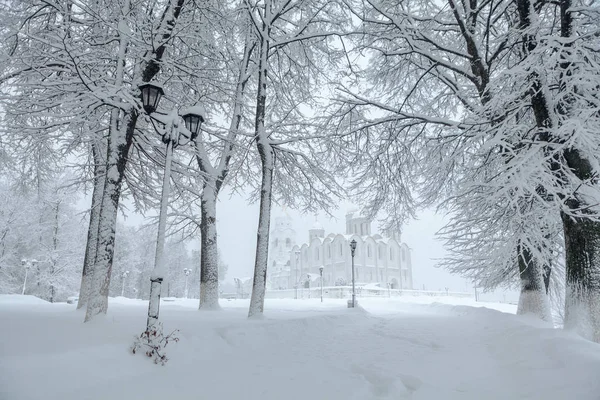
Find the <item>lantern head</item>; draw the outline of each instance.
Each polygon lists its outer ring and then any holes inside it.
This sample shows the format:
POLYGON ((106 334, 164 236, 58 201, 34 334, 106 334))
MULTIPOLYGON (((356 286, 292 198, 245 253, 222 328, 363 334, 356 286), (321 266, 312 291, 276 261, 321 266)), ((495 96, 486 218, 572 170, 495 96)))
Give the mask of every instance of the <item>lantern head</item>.
POLYGON ((204 109, 205 108, 198 104, 183 111, 182 116, 186 127, 191 133, 191 140, 195 139, 199 133, 201 124, 205 121, 205 115, 206 113, 204 109))
POLYGON ((164 94, 164 90, 160 85, 152 83, 144 83, 138 87, 140 88, 143 107, 146 113, 150 114, 156 111, 158 107, 158 103, 164 94))

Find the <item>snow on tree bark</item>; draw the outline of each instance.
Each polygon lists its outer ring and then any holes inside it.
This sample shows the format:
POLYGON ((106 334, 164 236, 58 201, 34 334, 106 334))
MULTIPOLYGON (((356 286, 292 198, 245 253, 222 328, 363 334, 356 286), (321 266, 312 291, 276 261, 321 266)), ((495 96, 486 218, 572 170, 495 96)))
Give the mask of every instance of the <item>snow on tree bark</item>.
MULTIPOLYGON (((591 340, 600 341, 600 259, 597 254, 600 249, 600 224, 589 210, 590 203, 579 192, 562 194, 567 209, 560 212, 565 243, 566 289, 565 302, 565 327, 574 329, 583 336, 591 340)), ((541 130, 540 139, 549 144, 564 141, 562 137, 553 137, 553 130, 560 128, 561 118, 570 118, 572 96, 561 96, 556 108, 559 117, 554 119, 551 113, 553 108, 541 78, 536 72, 532 72, 530 93, 537 126, 541 130)), ((596 178, 590 161, 583 156, 580 148, 568 146, 562 152, 562 159, 554 155, 551 164, 551 169, 557 177, 557 181, 564 184, 566 171, 573 173, 580 182, 594 182, 596 178)), ((518 6, 521 28, 524 32, 523 37, 523 46, 529 54, 538 47, 537 38, 530 32, 534 21, 539 19, 535 9, 528 0, 518 0, 518 6)), ((565 39, 571 39, 573 19, 570 0, 560 0, 561 36, 565 39)), ((564 91, 568 84, 570 73, 569 56, 565 56, 561 63, 560 90, 564 91)), ((569 40, 565 40, 563 50, 566 54, 572 44, 569 40)))
POLYGON ((517 311, 518 315, 529 314, 533 314, 545 321, 552 323, 552 318, 549 301, 546 293, 543 278, 543 269, 532 256, 530 251, 524 246, 520 245, 518 251, 518 263, 521 287, 517 311))
MULTIPOLYGON (((86 314, 85 321, 89 321, 97 315, 106 313, 108 306, 108 293, 111 277, 117 214, 122 184, 130 148, 133 142, 133 137, 139 115, 137 110, 131 107, 121 115, 121 110, 112 110, 107 148, 107 170, 99 218, 98 239, 98 248, 94 264, 94 270, 90 285, 89 297, 86 314)), ((172 0, 165 5, 158 32, 163 41, 159 48, 147 53, 150 57, 141 72, 141 80, 148 83, 160 70, 160 64, 185 0, 172 0)), ((116 59, 117 69, 115 76, 115 87, 123 86, 124 76, 125 58, 129 44, 129 33, 124 29, 120 30, 119 52, 116 59)), ((123 15, 128 15, 129 3, 125 3, 123 15)), ((123 20, 119 23, 126 25, 123 20)))
POLYGON ((203 310, 212 310, 219 309, 219 283, 217 233, 216 224, 216 205, 217 195, 216 182, 212 181, 205 185, 202 193, 201 204, 201 260, 200 283, 200 299, 199 308, 203 310))
MULTIPOLYGON (((586 218, 587 214, 594 214, 588 210, 591 205, 597 203, 597 199, 587 199, 579 193, 574 193, 571 198, 567 199, 566 204, 571 211, 583 210, 584 217, 566 215, 563 211, 561 217, 563 224, 565 244, 566 270, 565 317, 564 325, 568 329, 573 329, 585 338, 600 343, 600 221, 595 217, 586 218)), ((574 29, 574 13, 572 0, 560 0, 561 37, 564 41, 563 48, 564 55, 561 64, 560 86, 562 91, 569 92, 558 105, 559 114, 567 118, 571 116, 575 93, 580 92, 578 85, 569 85, 567 81, 572 79, 572 63, 570 57, 573 51, 574 29)), ((598 186, 598 171, 593 168, 589 160, 577 148, 571 147, 564 150, 563 155, 568 166, 581 182, 591 182, 598 186)))
POLYGON ((90 212, 90 217, 83 268, 77 309, 80 309, 87 305, 90 287, 90 281, 93 275, 93 268, 97 253, 99 221, 101 204, 103 195, 104 183, 106 170, 105 166, 106 158, 106 152, 101 149, 101 143, 95 143, 91 145, 94 162, 94 172, 92 202, 90 212))
POLYGON ((265 10, 265 20, 262 30, 259 47, 259 62, 258 69, 259 73, 255 122, 256 143, 261 162, 261 171, 262 175, 260 195, 260 208, 257 235, 257 242, 251 298, 248 317, 258 317, 262 315, 264 308, 264 303, 268 262, 268 250, 270 227, 270 218, 272 198, 273 171, 275 159, 273 149, 265 132, 265 122, 267 87, 267 76, 268 72, 267 61, 269 50, 269 43, 268 39, 271 19, 271 11, 268 5, 265 10))
POLYGON ((134 114, 129 117, 129 121, 125 126, 128 135, 120 135, 116 123, 116 115, 112 114, 114 118, 111 126, 112 136, 108 146, 107 172, 103 192, 103 197, 100 210, 98 226, 98 246, 94 263, 93 273, 90 285, 85 321, 89 321, 99 314, 106 314, 108 307, 108 294, 112 270, 117 216, 122 183, 125 171, 127 155, 132 142, 133 129, 138 114, 132 110, 134 114))
POLYGON ((272 180, 274 164, 274 153, 269 143, 257 143, 262 164, 262 172, 261 191, 259 220, 257 234, 257 244, 254 270, 252 291, 249 312, 249 317, 256 317, 261 316, 264 310, 264 303, 268 262, 268 250, 270 226, 270 218, 272 198, 272 180))
POLYGON ((234 152, 235 142, 242 119, 243 109, 243 101, 246 85, 249 79, 248 69, 251 55, 255 47, 251 39, 251 35, 247 34, 235 91, 233 113, 228 135, 223 147, 217 168, 213 167, 206 151, 202 145, 196 141, 197 161, 200 169, 205 175, 205 181, 201 195, 201 226, 200 291, 199 309, 207 309, 212 310, 219 309, 218 291, 219 283, 219 263, 217 239, 216 210, 218 195, 229 173, 229 165, 234 152))
POLYGON ((597 222, 582 218, 576 218, 562 213, 565 241, 566 267, 565 319, 564 324, 565 328, 574 330, 583 337, 600 343, 600 227, 597 222))
MULTIPOLYGON (((117 216, 122 184, 129 150, 133 141, 133 136, 138 114, 133 108, 128 112, 120 122, 121 110, 113 109, 110 115, 107 150, 106 173, 99 216, 97 249, 90 286, 86 312, 85 321, 89 321, 99 314, 106 314, 108 307, 108 296, 112 267, 117 216)), ((126 56, 130 43, 128 32, 119 28, 119 46, 116 58, 115 87, 122 87, 124 80, 126 56)), ((119 26, 124 25, 124 16, 130 11, 130 5, 128 1, 123 5, 123 15, 119 21, 119 26)))

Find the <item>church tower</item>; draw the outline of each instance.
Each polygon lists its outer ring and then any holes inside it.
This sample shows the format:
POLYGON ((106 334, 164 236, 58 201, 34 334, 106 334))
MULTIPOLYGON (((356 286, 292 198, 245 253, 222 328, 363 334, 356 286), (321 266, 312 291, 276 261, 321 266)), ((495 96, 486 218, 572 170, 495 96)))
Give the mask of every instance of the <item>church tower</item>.
POLYGON ((361 236, 367 236, 371 235, 371 220, 364 216, 357 210, 350 210, 346 215, 346 235, 350 235, 355 234, 361 236))
POLYGON ((270 235, 270 248, 269 253, 270 263, 269 268, 286 266, 285 265, 289 262, 291 250, 296 243, 296 233, 292 227, 292 218, 286 213, 282 216, 276 216, 274 227, 270 235))
POLYGON ((315 221, 312 226, 309 230, 309 239, 308 243, 310 244, 313 238, 324 238, 325 234, 325 231, 322 225, 316 220, 315 221))

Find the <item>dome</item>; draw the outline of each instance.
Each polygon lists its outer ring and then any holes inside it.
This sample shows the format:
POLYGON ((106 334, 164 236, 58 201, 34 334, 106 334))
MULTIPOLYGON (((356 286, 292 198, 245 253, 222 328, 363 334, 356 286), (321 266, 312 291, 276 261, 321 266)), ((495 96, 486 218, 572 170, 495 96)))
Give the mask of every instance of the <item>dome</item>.
POLYGON ((311 230, 324 230, 324 229, 320 222, 316 220, 315 220, 313 224, 312 225, 311 230))

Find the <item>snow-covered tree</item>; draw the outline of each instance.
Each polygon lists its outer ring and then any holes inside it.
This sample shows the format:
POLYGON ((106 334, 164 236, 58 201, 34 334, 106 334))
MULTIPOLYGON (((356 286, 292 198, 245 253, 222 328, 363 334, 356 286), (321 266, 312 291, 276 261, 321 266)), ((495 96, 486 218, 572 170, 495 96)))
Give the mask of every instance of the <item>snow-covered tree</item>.
MULTIPOLYGON (((596 96, 583 88, 597 87, 598 71, 593 50, 596 40, 587 22, 578 33, 579 53, 575 58, 572 44, 565 45, 555 21, 569 19, 568 6, 540 2, 476 1, 459 3, 449 0, 443 3, 367 1, 364 8, 357 7, 356 16, 363 21, 365 34, 355 46, 370 60, 369 82, 376 85, 364 93, 346 87, 344 104, 335 116, 343 119, 345 131, 357 145, 340 156, 356 165, 353 190, 373 213, 384 209, 389 215, 388 224, 398 225, 419 206, 440 205, 451 211, 451 222, 443 232, 455 254, 447 263, 455 271, 465 273, 489 288, 519 278, 522 294, 519 311, 535 311, 540 317, 548 318, 543 273, 563 252, 562 237, 566 239, 567 279, 569 275, 569 254, 575 247, 568 237, 568 222, 579 221, 585 226, 594 223, 595 211, 589 206, 599 199, 593 171, 597 155, 587 151, 597 147, 596 96), (577 108, 561 106, 562 99, 576 97, 569 93, 581 93, 577 108), (564 63, 564 54, 579 62, 564 63), (574 119, 565 111, 566 107, 578 114, 574 119), (564 235, 555 233, 562 220, 564 235)), ((591 243, 579 247, 573 254, 592 260, 596 251, 591 243)), ((583 301, 588 309, 586 321, 593 320, 590 302, 583 301)), ((582 3, 580 15, 592 15, 582 3)), ((592 277, 587 284, 596 286, 592 277)))
POLYGON ((8 24, 3 30, 3 49, 7 61, 3 67, 0 82, 3 86, 7 126, 13 132, 36 135, 41 132, 54 134, 66 151, 80 150, 92 153, 94 191, 101 200, 93 202, 90 224, 85 273, 89 286, 83 280, 81 298, 87 304, 86 321, 106 311, 112 266, 117 212, 140 114, 138 85, 153 80, 162 69, 169 66, 185 70, 186 64, 174 65, 172 46, 177 34, 185 35, 203 16, 190 1, 172 0, 157 2, 141 0, 99 1, 77 4, 72 2, 27 0, 4 3, 8 24), (176 29, 180 17, 185 18, 188 31, 184 32, 176 29), (103 158, 104 168, 96 161, 103 158))
POLYGON ((309 129, 304 112, 315 106, 315 97, 324 91, 316 85, 328 82, 327 66, 336 71, 340 50, 333 44, 342 33, 348 20, 345 9, 338 2, 326 1, 279 1, 275 0, 253 1, 246 0, 247 8, 257 39, 256 58, 257 68, 256 107, 254 117, 254 139, 260 163, 259 219, 257 233, 257 242, 252 291, 249 316, 259 316, 263 313, 267 269, 270 215, 274 191, 274 174, 279 173, 289 179, 275 179, 282 186, 279 190, 284 198, 291 193, 314 205, 331 205, 331 195, 338 189, 337 183, 323 167, 321 153, 306 140, 314 130, 309 129))
MULTIPOLYGON (((513 231, 523 223, 524 204, 528 203, 526 193, 506 186, 506 181, 498 178, 498 171, 508 168, 502 152, 497 162, 494 157, 502 140, 519 143, 518 133, 507 130, 500 132, 497 120, 492 117, 497 112, 496 93, 491 86, 495 78, 520 56, 514 52, 511 33, 515 26, 515 7, 511 1, 457 2, 450 0, 443 3, 424 1, 406 2, 400 5, 386 1, 367 1, 363 9, 356 7, 356 15, 362 22, 365 32, 355 44, 370 63, 365 75, 369 84, 363 93, 344 87, 345 103, 335 115, 337 121, 342 116, 348 140, 357 143, 342 154, 342 161, 351 166, 352 189, 361 204, 373 215, 382 210, 386 215, 385 227, 394 228, 413 216, 416 208, 441 204, 452 211, 454 218, 445 231, 460 264, 455 270, 469 274, 481 286, 492 287, 516 276, 531 250, 522 240, 526 235, 513 231), (502 240, 508 235, 515 240, 502 240), (485 245, 475 245, 480 239, 485 245)), ((521 281, 542 281, 541 264, 521 268, 521 281)), ((543 286, 523 285, 523 298, 529 298, 530 290, 544 297, 543 286)), ((538 309, 540 316, 549 316, 548 308, 538 309)))
POLYGON ((200 283, 200 309, 218 309, 218 281, 222 279, 219 273, 219 263, 216 222, 218 196, 224 184, 229 178, 232 160, 237 154, 243 157, 246 146, 239 138, 244 116, 246 89, 251 76, 251 57, 256 45, 248 17, 243 10, 238 8, 228 9, 222 8, 220 12, 226 14, 216 29, 220 39, 217 43, 228 51, 225 63, 227 73, 224 78, 222 90, 228 95, 223 99, 219 99, 229 125, 221 135, 215 135, 214 132, 199 136, 196 140, 196 159, 202 179, 200 231, 201 235, 200 283))
POLYGON ((24 293, 34 295, 51 302, 64 301, 69 296, 76 294, 81 270, 81 257, 84 244, 80 220, 73 205, 73 194, 49 183, 40 200, 37 192, 23 192, 20 187, 3 184, 0 190, 3 201, 0 205, 0 214, 2 230, 0 244, 0 270, 3 277, 0 289, 1 293, 22 293, 27 267, 27 283, 24 293))

